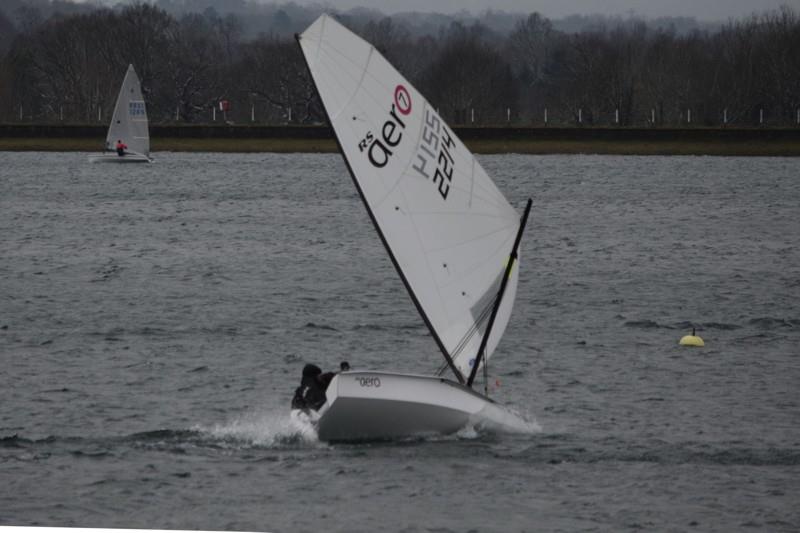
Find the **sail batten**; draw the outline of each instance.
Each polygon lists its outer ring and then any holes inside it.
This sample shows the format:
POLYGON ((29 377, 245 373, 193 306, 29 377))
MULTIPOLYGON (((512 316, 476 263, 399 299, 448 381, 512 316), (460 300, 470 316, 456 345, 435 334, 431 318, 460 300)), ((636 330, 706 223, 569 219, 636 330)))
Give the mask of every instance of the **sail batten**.
MULTIPOLYGON (((299 36, 298 41, 352 177, 376 229, 422 317, 457 376, 469 374, 486 329, 488 318, 521 220, 475 158, 420 93, 371 45, 325 14, 299 36)), ((486 358, 492 354, 508 322, 516 289, 518 268, 512 270, 486 348, 486 358)))

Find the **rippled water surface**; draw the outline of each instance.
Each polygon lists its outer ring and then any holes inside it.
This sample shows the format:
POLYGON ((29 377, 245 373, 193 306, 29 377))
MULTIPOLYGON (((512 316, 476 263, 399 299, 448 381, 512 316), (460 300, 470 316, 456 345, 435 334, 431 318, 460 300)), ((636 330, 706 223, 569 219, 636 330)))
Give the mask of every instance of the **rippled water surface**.
POLYGON ((533 430, 521 435, 493 435, 467 430, 453 437, 378 444, 326 445, 290 423, 286 407, 304 361, 331 368, 345 357, 356 367, 429 373, 442 359, 399 281, 338 155, 157 154, 155 165, 90 165, 82 153, 0 153, 0 524, 281 531, 798 531, 800 518, 800 159, 683 157, 491 156, 480 160, 518 209, 533 197, 515 313, 492 362, 494 397, 526 415, 533 430), (680 348, 676 342, 696 326, 706 348, 680 348))

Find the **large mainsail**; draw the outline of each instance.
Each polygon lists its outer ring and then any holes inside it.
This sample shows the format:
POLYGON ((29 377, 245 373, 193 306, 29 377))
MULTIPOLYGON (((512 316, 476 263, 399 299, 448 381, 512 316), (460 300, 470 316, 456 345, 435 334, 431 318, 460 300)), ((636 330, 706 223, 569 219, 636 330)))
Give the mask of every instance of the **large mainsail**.
POLYGON ((106 140, 106 150, 114 150, 117 140, 121 140, 127 145, 129 151, 149 156, 150 146, 147 115, 139 80, 132 64, 129 66, 119 92, 106 140))
MULTIPOLYGON (((468 375, 477 354, 521 220, 478 162, 419 92, 373 47, 332 18, 322 14, 298 39, 308 66, 357 187, 378 230, 415 303, 445 355, 461 375, 468 375)), ((486 358, 493 352, 507 325, 516 292, 518 268, 513 267, 486 349, 486 358)))

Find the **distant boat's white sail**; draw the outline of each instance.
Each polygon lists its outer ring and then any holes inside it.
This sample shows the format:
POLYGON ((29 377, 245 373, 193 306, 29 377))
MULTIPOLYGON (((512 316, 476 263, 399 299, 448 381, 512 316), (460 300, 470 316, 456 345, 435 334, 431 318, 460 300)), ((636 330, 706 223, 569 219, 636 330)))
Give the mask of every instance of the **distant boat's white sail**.
POLYGON ((129 65, 119 93, 106 140, 106 150, 114 150, 118 140, 122 140, 128 147, 128 151, 139 153, 148 156, 150 151, 150 145, 147 114, 138 77, 134 69, 133 65, 129 65))
MULTIPOLYGON (((299 36, 299 42, 329 118, 357 186, 378 229, 417 306, 443 351, 452 358, 462 375, 468 375, 479 348, 521 220, 473 156, 417 90, 387 62, 375 48, 325 14, 299 36)), ((494 350, 507 325, 515 297, 518 271, 514 266, 487 345, 487 359, 494 350)))

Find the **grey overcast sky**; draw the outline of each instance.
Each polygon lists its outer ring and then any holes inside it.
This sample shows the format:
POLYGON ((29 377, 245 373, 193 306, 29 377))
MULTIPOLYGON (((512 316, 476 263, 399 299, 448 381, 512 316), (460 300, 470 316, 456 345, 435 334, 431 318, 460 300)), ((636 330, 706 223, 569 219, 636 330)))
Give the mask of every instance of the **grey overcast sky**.
POLYGON ((318 4, 327 5, 340 9, 348 9, 358 6, 374 8, 388 14, 411 11, 451 13, 464 10, 477 14, 489 8, 506 11, 526 13, 536 11, 550 18, 559 18, 572 14, 601 14, 626 16, 630 14, 651 18, 663 16, 685 16, 710 21, 724 21, 730 18, 741 18, 756 12, 761 12, 778 8, 785 4, 800 13, 800 0, 293 0, 302 5, 318 4))

